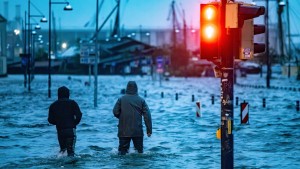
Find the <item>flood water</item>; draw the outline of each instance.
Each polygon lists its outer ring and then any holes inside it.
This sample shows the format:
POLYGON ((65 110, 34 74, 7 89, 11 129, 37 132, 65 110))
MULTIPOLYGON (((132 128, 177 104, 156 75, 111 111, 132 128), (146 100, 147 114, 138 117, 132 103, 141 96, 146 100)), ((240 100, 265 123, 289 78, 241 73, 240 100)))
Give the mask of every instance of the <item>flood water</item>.
MULTIPOLYGON (((52 97, 48 99, 48 75, 36 75, 32 83, 30 93, 23 85, 23 75, 10 75, 0 80, 0 168, 133 168, 156 168, 161 169, 170 168, 220 168, 221 158, 220 154, 221 150, 220 141, 216 137, 216 131, 220 123, 220 79, 214 78, 175 78, 171 77, 169 81, 163 81, 161 85, 158 81, 154 81, 148 76, 99 76, 98 99, 98 107, 94 109, 94 87, 84 85, 88 80, 88 76, 71 76, 70 80, 67 75, 52 75, 52 97), (129 155, 119 156, 117 150, 118 145, 117 128, 118 120, 112 115, 112 109, 117 99, 121 95, 120 91, 124 88, 129 80, 135 80, 139 88, 139 93, 147 102, 151 111, 153 123, 153 135, 149 138, 144 136, 144 154, 137 154, 131 146, 129 155), (57 139, 55 126, 48 124, 47 119, 49 105, 57 99, 57 88, 63 85, 67 86, 71 91, 70 98, 77 101, 83 113, 82 121, 77 128, 76 159, 71 160, 66 157, 58 157, 59 148, 57 139), (195 100, 201 102, 201 109, 202 117, 196 117, 196 106, 192 99, 192 95, 195 95, 195 100), (215 104, 211 103, 211 95, 215 95, 215 104), (175 100, 175 93, 178 93, 178 100, 175 100), (161 92, 164 92, 164 98, 161 97, 161 92)), ((245 78, 238 78, 238 83, 245 85, 236 85, 234 89, 234 96, 239 98, 239 102, 246 100, 249 104, 249 125, 240 125, 240 106, 234 106, 234 168, 287 168, 292 169, 300 167, 300 112, 296 110, 296 101, 300 100, 299 81, 279 76, 271 80, 271 85, 288 88, 268 89, 256 87, 255 85, 265 85, 265 78, 258 75, 252 75, 245 78), (262 107, 262 98, 266 98, 266 108, 262 107), (294 86, 296 91, 288 89, 294 86), (251 83, 254 87, 247 87, 251 83)))

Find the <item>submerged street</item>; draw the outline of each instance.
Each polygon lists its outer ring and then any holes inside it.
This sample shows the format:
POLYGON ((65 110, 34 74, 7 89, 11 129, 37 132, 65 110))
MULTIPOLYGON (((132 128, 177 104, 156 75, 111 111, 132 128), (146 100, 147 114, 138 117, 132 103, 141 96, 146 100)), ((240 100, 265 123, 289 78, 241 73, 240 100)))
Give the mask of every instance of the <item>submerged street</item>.
MULTIPOLYGON (((94 108, 93 100, 94 94, 93 85, 89 86, 83 84, 88 81, 88 76, 53 75, 52 98, 47 98, 47 75, 36 75, 31 85, 31 93, 23 87, 23 75, 10 75, 0 80, 0 128, 0 168, 58 168, 63 167, 74 168, 164 168, 220 168, 220 141, 216 137, 216 131, 220 123, 220 78, 179 78, 171 77, 169 81, 162 81, 161 86, 158 80, 154 81, 148 76, 98 76, 98 107, 94 108), (117 119, 112 115, 112 109, 114 104, 129 80, 135 80, 139 86, 138 93, 147 101, 152 115, 153 125, 153 135, 149 138, 144 136, 144 154, 137 154, 131 146, 129 155, 122 156, 118 155, 117 119), (59 149, 55 126, 49 125, 47 121, 49 104, 57 99, 57 88, 63 85, 67 86, 71 93, 70 98, 77 101, 83 113, 82 121, 77 128, 77 139, 75 151, 77 155, 76 161, 70 163, 67 158, 57 156, 59 149), (195 101, 201 101, 201 117, 196 117, 196 106, 195 101), (213 105, 211 99, 212 94, 216 100, 213 105), (178 92, 178 100, 174 99, 178 92), (191 101, 194 94, 195 102, 191 101)), ((287 88, 270 89, 260 88, 256 85, 265 86, 265 78, 258 75, 249 75, 245 78, 238 78, 234 93, 235 97, 239 97, 239 103, 245 100, 249 103, 249 124, 240 125, 240 106, 234 106, 234 164, 238 168, 297 168, 300 163, 299 155, 300 149, 299 134, 298 130, 300 126, 300 113, 296 109, 296 101, 300 99, 299 81, 279 76, 272 79, 272 86, 281 86, 287 88), (266 98, 266 108, 262 107, 262 98, 266 98)))

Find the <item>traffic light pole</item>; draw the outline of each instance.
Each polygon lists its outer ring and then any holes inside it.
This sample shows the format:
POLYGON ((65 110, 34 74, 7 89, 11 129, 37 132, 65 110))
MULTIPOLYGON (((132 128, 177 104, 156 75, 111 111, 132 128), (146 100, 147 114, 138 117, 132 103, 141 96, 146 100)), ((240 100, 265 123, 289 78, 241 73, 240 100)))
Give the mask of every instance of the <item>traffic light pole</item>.
POLYGON ((234 168, 234 148, 233 131, 232 133, 233 128, 234 116, 233 102, 234 94, 233 96, 234 86, 234 58, 233 49, 237 46, 234 46, 233 39, 234 35, 237 31, 237 29, 225 29, 225 22, 226 6, 227 0, 221 0, 221 17, 220 21, 221 25, 221 40, 219 44, 221 48, 221 54, 220 52, 222 66, 221 71, 222 69, 221 86, 221 169, 229 169, 234 168))
POLYGON ((221 3, 200 4, 200 36, 201 34, 200 43, 200 54, 202 59, 212 60, 216 65, 220 65, 221 71, 221 169, 230 169, 234 168, 234 138, 233 134, 234 118, 234 110, 233 106, 234 94, 234 58, 245 59, 251 59, 254 53, 261 53, 265 51, 265 44, 259 43, 253 43, 253 36, 257 34, 265 33, 265 25, 253 25, 253 19, 265 13, 265 7, 240 3, 236 3, 232 0, 221 0, 221 3), (247 37, 244 33, 250 34, 247 37))

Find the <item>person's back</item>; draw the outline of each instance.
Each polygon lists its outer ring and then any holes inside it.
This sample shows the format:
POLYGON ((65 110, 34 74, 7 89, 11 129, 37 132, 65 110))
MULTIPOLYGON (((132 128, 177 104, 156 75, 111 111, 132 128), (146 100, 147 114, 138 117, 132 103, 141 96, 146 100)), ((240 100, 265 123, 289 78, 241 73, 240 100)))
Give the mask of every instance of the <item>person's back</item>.
POLYGON ((128 151, 131 138, 132 139, 135 147, 139 153, 143 153, 143 126, 142 121, 144 116, 144 119, 147 131, 147 135, 150 137, 152 133, 152 124, 150 111, 144 99, 138 96, 136 83, 133 81, 129 81, 127 85, 126 92, 123 96, 119 98, 115 105, 113 110, 114 116, 119 119, 118 130, 118 135, 120 143, 119 150, 121 154, 126 154, 128 151))
POLYGON ((52 104, 51 103, 50 110, 52 112, 58 112, 52 115, 54 116, 49 116, 49 122, 56 125, 56 127, 59 131, 61 129, 76 128, 76 126, 79 122, 80 118, 74 119, 74 114, 77 113, 73 111, 76 110, 77 110, 78 115, 80 113, 76 107, 78 107, 78 104, 73 100, 67 98, 63 98, 56 101, 52 104))
POLYGON ((74 100, 69 99, 69 89, 63 86, 58 89, 58 100, 51 104, 49 110, 48 122, 56 126, 58 137, 59 145, 60 143, 61 152, 63 152, 67 150, 69 156, 74 156, 74 151, 76 139, 76 127, 79 123, 81 119, 82 115, 82 114, 78 105, 74 100))

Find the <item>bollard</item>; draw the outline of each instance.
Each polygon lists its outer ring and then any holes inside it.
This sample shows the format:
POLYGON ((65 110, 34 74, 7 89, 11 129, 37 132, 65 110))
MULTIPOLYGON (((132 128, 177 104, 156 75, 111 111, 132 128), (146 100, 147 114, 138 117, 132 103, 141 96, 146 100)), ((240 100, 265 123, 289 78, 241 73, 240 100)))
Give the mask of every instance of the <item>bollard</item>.
POLYGON ((144 92, 144 97, 147 97, 147 91, 144 92))
POLYGON ((164 98, 164 92, 161 92, 161 98, 164 98))
POLYGON ((212 106, 214 103, 214 95, 212 95, 211 98, 212 106))
POLYGON ((239 104, 239 99, 240 98, 236 97, 236 106, 240 105, 239 104))
POLYGON ((221 127, 219 127, 216 132, 216 138, 220 140, 221 138, 221 127))
POLYGON ((86 86, 90 86, 90 83, 88 82, 84 82, 85 87, 86 86))
POLYGON ((265 109, 266 105, 266 100, 267 99, 263 98, 263 106, 265 109))
POLYGON ((196 101, 195 100, 194 95, 192 95, 192 102, 196 101))
POLYGON ((197 101, 196 104, 196 117, 201 117, 201 105, 200 101, 197 101))
POLYGON ((299 111, 300 109, 299 105, 299 101, 300 100, 296 101, 296 110, 299 111))
POLYGON ((178 100, 178 93, 176 93, 175 98, 175 100, 178 100))
POLYGON ((244 101, 245 102, 241 103, 241 112, 240 114, 241 124, 249 124, 249 105, 248 103, 244 101))

